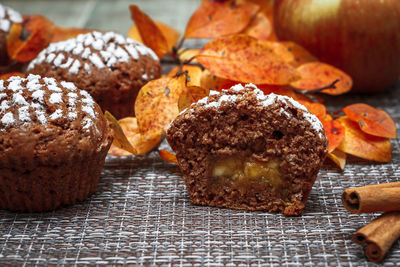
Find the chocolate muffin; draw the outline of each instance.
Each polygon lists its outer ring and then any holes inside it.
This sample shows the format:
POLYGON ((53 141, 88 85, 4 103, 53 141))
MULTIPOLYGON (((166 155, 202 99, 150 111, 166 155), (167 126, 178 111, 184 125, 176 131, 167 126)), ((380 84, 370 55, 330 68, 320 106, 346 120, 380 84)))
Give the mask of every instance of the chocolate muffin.
POLYGON ((11 210, 36 212, 53 210, 61 206, 73 204, 85 199, 96 191, 102 167, 108 150, 112 141, 111 130, 100 108, 86 91, 80 90, 71 82, 57 81, 53 78, 42 78, 37 75, 30 75, 26 78, 13 76, 5 82, 0 81, 0 207, 11 210))
POLYGON ((250 210, 259 210, 273 212, 281 212, 287 215, 299 215, 304 208, 314 182, 326 155, 328 143, 321 122, 303 106, 291 98, 273 94, 265 95, 256 86, 249 84, 244 87, 240 84, 221 92, 211 91, 210 96, 200 100, 181 112, 170 125, 166 137, 170 145, 176 154, 192 203, 196 204, 250 210))
POLYGON ((85 90, 90 93, 103 110, 109 110, 115 117, 120 118, 134 115, 134 104, 137 94, 141 87, 150 80, 157 78, 161 76, 161 69, 159 61, 157 57, 151 49, 133 40, 112 32, 103 33, 97 32, 86 33, 66 41, 50 44, 48 48, 42 51, 29 65, 27 69, 28 73, 43 75, 53 77, 59 80, 74 82, 78 88, 85 90))
POLYGON ((7 46, 6 44, 7 40, 7 36, 10 30, 13 23, 21 23, 23 20, 22 16, 16 11, 12 9, 1 4, 0 5, 0 65, 3 66, 8 64, 9 62, 9 58, 7 52, 7 46))

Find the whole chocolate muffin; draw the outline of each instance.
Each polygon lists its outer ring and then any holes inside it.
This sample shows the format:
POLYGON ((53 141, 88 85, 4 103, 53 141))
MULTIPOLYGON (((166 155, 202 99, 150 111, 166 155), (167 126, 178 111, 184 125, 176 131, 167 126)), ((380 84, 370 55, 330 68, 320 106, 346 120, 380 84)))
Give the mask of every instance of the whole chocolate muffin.
POLYGON ((0 207, 11 210, 28 211, 32 212, 53 210, 61 206, 73 204, 85 199, 96 191, 102 167, 108 150, 112 141, 111 130, 100 108, 86 91, 80 90, 71 82, 57 81, 53 78, 42 78, 37 75, 30 75, 26 78, 13 76, 5 82, 0 81, 0 207))
POLYGON ((161 69, 159 61, 157 57, 151 49, 133 40, 112 32, 103 33, 97 32, 86 33, 66 41, 50 44, 48 48, 42 51, 29 65, 27 69, 28 73, 43 75, 53 77, 59 80, 74 82, 78 88, 88 91, 104 111, 108 109, 115 117, 120 118, 134 115, 134 104, 137 94, 141 87, 150 80, 157 78, 161 76, 161 69))
POLYGON ((7 52, 7 46, 6 44, 7 40, 7 36, 10 30, 13 23, 21 23, 23 20, 22 16, 16 11, 12 9, 1 4, 0 5, 0 65, 7 65, 9 62, 9 58, 7 52))
POLYGON ((266 95, 252 84, 244 86, 239 84, 221 92, 211 91, 210 96, 202 99, 179 114, 169 127, 166 137, 170 145, 175 152, 192 202, 196 204, 251 210, 260 210, 274 212, 281 212, 287 215, 299 215, 304 208, 314 182, 326 155, 328 143, 321 123, 315 116, 308 112, 306 108, 291 98, 274 94, 266 95))

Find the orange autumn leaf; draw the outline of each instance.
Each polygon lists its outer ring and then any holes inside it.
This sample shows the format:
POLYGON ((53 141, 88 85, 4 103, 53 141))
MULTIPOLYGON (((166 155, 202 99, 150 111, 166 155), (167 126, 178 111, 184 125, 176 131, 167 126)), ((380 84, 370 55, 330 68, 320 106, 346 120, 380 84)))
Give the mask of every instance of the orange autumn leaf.
POLYGON ((11 77, 14 76, 25 77, 25 74, 18 72, 8 72, 10 73, 1 74, 0 76, 0 80, 6 81, 7 80, 11 77))
POLYGON ((188 86, 185 91, 180 96, 178 100, 178 105, 179 111, 181 111, 188 107, 191 104, 209 95, 209 90, 198 86, 188 86))
POLYGON ((199 54, 200 50, 200 49, 197 48, 185 49, 182 48, 178 50, 178 54, 179 60, 184 63, 185 63, 189 61, 192 63, 197 63, 197 60, 194 58, 199 54))
POLYGON ((135 149, 136 153, 132 153, 113 144, 110 149, 108 153, 117 156, 137 155, 147 153, 156 147, 159 143, 161 139, 161 135, 152 136, 146 135, 140 135, 139 131, 136 118, 132 117, 127 117, 119 120, 118 123, 119 125, 126 137, 126 138, 133 148, 135 149))
POLYGON ((300 100, 299 102, 306 107, 308 111, 314 115, 322 122, 325 118, 327 113, 326 108, 323 104, 319 103, 312 103, 314 102, 304 101, 300 100))
POLYGON ((328 148, 328 152, 331 152, 335 150, 343 141, 345 137, 346 133, 345 128, 341 123, 340 121, 336 119, 334 121, 330 115, 326 115, 323 119, 319 118, 324 128, 326 137, 328 138, 329 144, 328 148))
POLYGON ((214 75, 227 79, 239 81, 247 83, 264 84, 287 84, 296 80, 299 78, 297 71, 291 66, 281 59, 281 57, 272 50, 270 46, 261 41, 249 36, 241 34, 217 39, 205 45, 204 47, 196 57, 199 62, 214 75))
POLYGON ((278 39, 275 33, 274 28, 274 0, 248 0, 246 1, 251 2, 257 4, 260 8, 260 12, 262 12, 266 16, 269 21, 271 25, 271 31, 268 39, 271 41, 277 41, 278 39))
POLYGON ((256 86, 265 94, 275 93, 273 94, 275 94, 288 96, 298 101, 309 102, 309 100, 305 95, 297 93, 290 87, 287 85, 276 85, 262 84, 256 86))
POLYGON ((187 65, 183 65, 181 69, 179 66, 173 67, 169 73, 168 72, 168 77, 173 77, 177 75, 179 71, 183 72, 186 72, 188 77, 187 82, 187 86, 201 86, 201 82, 202 70, 199 66, 187 65))
POLYGON ((259 6, 252 3, 238 0, 218 1, 208 0, 210 1, 203 1, 202 5, 193 13, 188 23, 184 34, 185 38, 216 38, 241 32, 249 23, 256 14, 259 9, 259 6))
POLYGON ((288 41, 284 41, 286 42, 269 42, 272 43, 275 47, 275 52, 280 54, 283 59, 288 63, 297 68, 301 65, 310 62, 314 62, 319 60, 315 57, 304 48, 296 43, 288 41))
POLYGON ((272 26, 269 20, 266 15, 262 12, 258 12, 253 18, 248 26, 247 26, 242 33, 253 37, 259 40, 263 40, 264 41, 269 40, 269 38, 272 32, 272 26))
POLYGON ((327 156, 330 159, 343 171, 346 163, 346 153, 343 152, 337 149, 333 151, 328 153, 327 156))
POLYGON ((331 95, 338 95, 350 91, 352 85, 352 81, 351 77, 339 69, 327 64, 320 62, 311 62, 300 65, 297 69, 302 78, 289 84, 293 87, 300 90, 308 90, 315 91, 316 89, 320 89, 317 91, 331 95), (325 89, 321 90, 330 86, 331 84, 335 88, 325 89))
MULTIPOLYGON (((159 21, 154 21, 155 25, 156 25, 162 34, 165 38, 167 42, 168 47, 168 51, 172 51, 172 49, 177 43, 179 39, 180 33, 176 30, 168 25, 163 23, 159 21)), ((137 25, 133 25, 129 30, 128 35, 128 37, 136 40, 142 43, 144 43, 138 28, 137 25)))
POLYGON ((137 151, 132 145, 127 138, 123 130, 116 119, 110 112, 106 111, 105 110, 105 115, 106 119, 110 122, 110 125, 113 131, 113 137, 114 135, 113 143, 112 145, 125 151, 127 151, 131 154, 137 155, 138 153, 137 151))
POLYGON ((366 104, 359 103, 353 104, 343 108, 344 113, 353 121, 358 123, 361 130, 369 134, 376 136, 390 138, 396 138, 396 125, 392 118, 391 118, 389 114, 382 110, 378 110, 366 104))
POLYGON ((159 154, 162 159, 167 162, 178 164, 178 162, 175 154, 169 151, 165 150, 161 150, 163 149, 159 150, 159 154))
POLYGON ((90 29, 72 28, 68 28, 60 27, 56 26, 54 29, 53 34, 51 41, 52 42, 58 42, 70 39, 75 37, 79 35, 79 34, 83 34, 93 31, 90 29))
POLYGON ((338 149, 346 153, 362 158, 369 160, 380 162, 391 162, 391 154, 392 150, 390 140, 386 138, 378 137, 370 135, 361 131, 357 123, 351 120, 346 116, 345 116, 338 119, 341 124, 345 127, 345 136, 342 142, 338 147, 338 149))
POLYGON ((178 106, 178 101, 180 96, 184 91, 186 89, 185 84, 186 79, 185 75, 180 75, 182 76, 172 78, 170 77, 163 77, 149 82, 144 86, 141 89, 138 94, 135 104, 135 112, 138 124, 139 130, 142 135, 148 135, 155 136, 159 134, 163 134, 166 130, 169 124, 179 113, 178 106))
POLYGON ((30 15, 32 16, 25 17, 23 23, 15 23, 13 24, 7 37, 7 50, 9 58, 16 61, 21 62, 26 62, 31 60, 37 56, 41 50, 48 46, 53 36, 54 24, 50 21, 44 17, 39 15, 30 15))
POLYGON ((153 20, 147 15, 140 10, 138 6, 134 5, 130 5, 131 16, 135 23, 137 27, 144 44, 153 50, 159 58, 160 58, 169 51, 169 46, 167 40, 160 29, 157 26, 153 20))

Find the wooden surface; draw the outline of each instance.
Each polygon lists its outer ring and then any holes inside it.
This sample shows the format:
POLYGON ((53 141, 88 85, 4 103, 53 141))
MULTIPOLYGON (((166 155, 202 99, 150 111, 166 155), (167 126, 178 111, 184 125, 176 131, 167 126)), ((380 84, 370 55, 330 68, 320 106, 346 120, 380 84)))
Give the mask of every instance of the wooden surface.
MULTIPOLYGON (((397 139, 392 141, 393 149, 393 161, 384 165, 351 158, 343 173, 329 162, 322 169, 314 186, 303 215, 299 217, 288 217, 276 214, 194 206, 190 202, 180 173, 176 166, 164 162, 153 152, 148 158, 134 157, 107 157, 98 192, 85 202, 53 212, 37 214, 16 213, 0 210, 0 265, 81 265, 85 264, 110 265, 117 264, 199 266, 207 265, 220 266, 252 265, 285 266, 375 266, 366 261, 361 247, 351 242, 351 235, 358 229, 373 219, 377 214, 354 215, 347 212, 341 204, 340 196, 345 188, 400 180, 400 143, 397 139)), ((8 5, 25 14, 43 14, 60 26, 93 28, 105 30, 116 30, 124 34, 132 24, 128 8, 129 4, 136 4, 151 16, 172 26, 183 32, 190 15, 199 4, 201 0, 149 0, 133 1, 77 0, 39 0, 35 1, 3 0, 2 4, 8 5)), ((332 110, 338 110, 348 104, 360 102, 367 103, 389 112, 396 122, 398 128, 400 121, 400 81, 388 91, 371 96, 363 95, 349 95, 326 98, 326 104, 332 110)), ((400 248, 398 240, 383 262, 383 266, 400 266, 400 248)))

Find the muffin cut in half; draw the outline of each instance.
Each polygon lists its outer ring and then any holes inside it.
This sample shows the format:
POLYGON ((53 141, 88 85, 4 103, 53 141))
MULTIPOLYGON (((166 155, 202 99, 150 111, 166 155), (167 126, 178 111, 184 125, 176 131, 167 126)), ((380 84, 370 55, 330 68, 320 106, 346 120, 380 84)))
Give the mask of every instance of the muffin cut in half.
POLYGON ((255 86, 251 84, 244 86, 239 84, 221 92, 211 91, 209 96, 198 101, 179 114, 169 127, 166 137, 171 147, 175 151, 191 200, 195 204, 251 210, 259 210, 273 212, 281 212, 287 215, 298 215, 302 212, 320 168, 326 156, 328 144, 322 125, 316 117, 307 111, 305 107, 289 97, 272 94, 266 95, 255 86))
POLYGON ((94 32, 79 35, 75 38, 60 42, 50 44, 48 48, 44 49, 29 65, 26 72, 54 78, 75 83, 77 87, 90 93, 91 95, 104 111, 108 110, 117 118, 121 118, 129 116, 134 116, 134 104, 138 93, 142 86, 151 80, 161 77, 161 67, 158 58, 150 48, 131 39, 112 32, 103 33, 94 31, 94 32))
POLYGON ((85 199, 96 191, 98 182, 105 158, 112 141, 112 132, 100 108, 86 91, 80 90, 71 82, 59 82, 52 78, 43 78, 37 75, 29 75, 26 79, 19 77, 11 77, 6 82, 0 81, 0 208, 12 210, 36 212, 53 210, 61 206, 74 204, 85 199))

